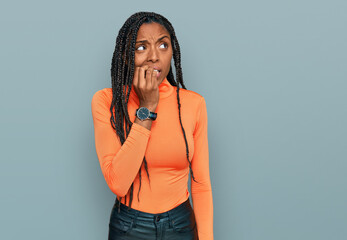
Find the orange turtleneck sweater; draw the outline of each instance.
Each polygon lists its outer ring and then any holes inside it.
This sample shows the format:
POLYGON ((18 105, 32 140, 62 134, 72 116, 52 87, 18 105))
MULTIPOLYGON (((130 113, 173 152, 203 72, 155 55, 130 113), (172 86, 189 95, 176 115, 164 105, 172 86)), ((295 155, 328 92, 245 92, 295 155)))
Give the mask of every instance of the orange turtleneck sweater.
MULTIPOLYGON (((112 99, 112 88, 105 88, 96 92, 92 99, 91 105, 94 127, 96 151, 104 178, 112 192, 122 199, 123 204, 126 196, 129 203, 130 193, 130 186, 134 181, 132 208, 149 213, 161 213, 172 209, 188 199, 189 195, 188 187, 189 165, 186 154, 186 146, 180 123, 176 91, 177 87, 170 84, 166 77, 159 86, 159 102, 156 109, 157 119, 152 122, 151 131, 135 122, 135 110, 139 107, 139 100, 133 87, 130 93, 128 108, 130 119, 133 123, 127 139, 122 145, 110 122, 110 107, 112 99), (139 177, 138 172, 145 156, 147 162, 150 179, 150 185, 143 165, 141 169, 141 189, 139 194, 140 202, 136 199, 139 187, 139 177)), ((189 158, 195 179, 200 183, 196 183, 191 177, 191 190, 193 206, 200 240, 213 240, 213 203, 209 169, 208 128, 207 113, 205 99, 198 93, 181 88, 179 94, 181 106, 181 117, 188 144, 189 158)))

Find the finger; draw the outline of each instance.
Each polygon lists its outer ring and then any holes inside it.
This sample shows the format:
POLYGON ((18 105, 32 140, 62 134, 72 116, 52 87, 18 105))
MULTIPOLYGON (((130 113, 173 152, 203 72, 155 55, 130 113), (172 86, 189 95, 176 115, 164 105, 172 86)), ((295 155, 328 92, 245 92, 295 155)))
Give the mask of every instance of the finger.
POLYGON ((145 67, 140 67, 139 72, 139 80, 138 87, 142 89, 145 88, 146 84, 145 76, 146 70, 149 67, 147 66, 143 66, 145 67))
POLYGON ((153 67, 152 69, 151 67, 147 69, 146 72, 146 88, 149 89, 151 88, 151 83, 152 79, 151 81, 153 71, 153 67))
POLYGON ((143 76, 145 80, 146 76, 146 70, 150 67, 148 65, 144 65, 143 68, 145 70, 144 72, 144 76, 143 76))
POLYGON ((145 80, 146 76, 146 70, 150 67, 148 65, 145 65, 141 67, 144 69, 144 74, 142 76, 145 80))
POLYGON ((151 78, 151 88, 155 88, 153 87, 157 85, 157 71, 155 71, 153 70, 151 78))

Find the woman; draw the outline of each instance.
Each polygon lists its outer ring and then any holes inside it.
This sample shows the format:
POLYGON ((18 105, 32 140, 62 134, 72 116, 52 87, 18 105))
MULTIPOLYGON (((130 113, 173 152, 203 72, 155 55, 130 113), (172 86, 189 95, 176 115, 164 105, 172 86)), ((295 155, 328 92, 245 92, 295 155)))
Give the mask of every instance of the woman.
POLYGON ((117 195, 110 217, 109 230, 109 240, 124 239, 172 239, 189 240, 194 239, 213 240, 213 208, 212 193, 209 172, 209 159, 207 129, 207 113, 205 99, 197 93, 186 89, 182 77, 180 48, 173 28, 170 22, 163 16, 152 12, 138 12, 129 17, 120 30, 117 39, 112 61, 111 70, 112 88, 105 88, 96 92, 92 100, 92 113, 94 125, 96 151, 104 177, 111 191, 117 195), (189 169, 192 177, 191 190, 194 211, 190 204, 188 186, 189 169), (170 64, 173 56, 176 72, 176 81, 170 64), (138 195, 133 199, 134 190, 138 195))

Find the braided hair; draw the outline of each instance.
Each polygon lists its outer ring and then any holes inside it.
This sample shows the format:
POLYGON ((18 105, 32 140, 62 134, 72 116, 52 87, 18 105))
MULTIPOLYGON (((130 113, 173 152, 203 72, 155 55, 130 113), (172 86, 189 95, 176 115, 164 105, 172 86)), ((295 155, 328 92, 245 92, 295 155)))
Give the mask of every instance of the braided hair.
MULTIPOLYGON (((135 44, 138 30, 143 23, 150 23, 155 22, 161 24, 170 34, 173 51, 173 55, 176 72, 177 83, 176 83, 171 64, 167 79, 172 86, 177 86, 177 99, 179 114, 179 118, 186 146, 186 156, 189 163, 190 172, 193 179, 196 182, 191 166, 191 163, 189 159, 189 151, 185 131, 182 124, 181 115, 181 107, 179 95, 179 84, 181 84, 183 89, 186 89, 183 80, 181 65, 181 60, 180 47, 176 37, 174 29, 170 22, 166 18, 159 14, 152 12, 137 12, 129 17, 120 29, 116 40, 116 44, 112 59, 111 69, 112 89, 113 96, 110 109, 111 113, 110 119, 112 128, 115 130, 123 146, 133 123, 130 120, 127 106, 131 90, 134 72, 135 44)), ((146 171, 149 182, 150 180, 146 158, 144 158, 139 171, 139 188, 137 196, 138 200, 141 187, 141 169, 143 164, 146 171)), ((133 198, 133 182, 130 188, 129 210, 131 206, 133 198)), ((127 203, 127 193, 125 196, 125 203, 127 203)), ((121 196, 119 203, 120 204, 122 198, 121 196)))

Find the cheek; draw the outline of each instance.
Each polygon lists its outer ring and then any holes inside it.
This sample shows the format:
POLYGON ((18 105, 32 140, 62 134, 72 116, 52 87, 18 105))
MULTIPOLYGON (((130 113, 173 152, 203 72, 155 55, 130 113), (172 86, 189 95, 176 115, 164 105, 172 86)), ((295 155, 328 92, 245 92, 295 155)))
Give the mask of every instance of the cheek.
POLYGON ((145 57, 142 55, 135 54, 134 61, 135 66, 142 66, 144 61, 145 61, 145 57))
POLYGON ((170 67, 170 66, 172 58, 172 54, 169 54, 166 59, 166 63, 168 70, 170 67))
POLYGON ((169 58, 168 60, 169 62, 169 66, 171 63, 172 58, 173 60, 173 55, 172 51, 171 51, 168 58, 169 58))
POLYGON ((138 56, 137 58, 136 54, 134 60, 134 65, 137 66, 141 65, 140 64, 140 60, 138 56))

